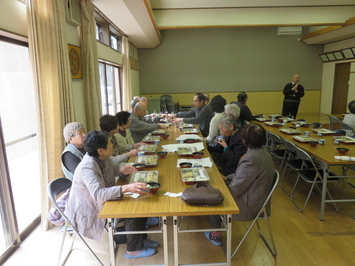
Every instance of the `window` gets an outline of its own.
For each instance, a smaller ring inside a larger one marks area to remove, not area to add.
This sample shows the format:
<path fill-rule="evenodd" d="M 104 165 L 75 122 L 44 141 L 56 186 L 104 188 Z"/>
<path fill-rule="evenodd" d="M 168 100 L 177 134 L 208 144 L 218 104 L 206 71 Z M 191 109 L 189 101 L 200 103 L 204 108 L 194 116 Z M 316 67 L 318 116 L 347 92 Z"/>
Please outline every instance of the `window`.
<path fill-rule="evenodd" d="M 122 99 L 120 75 L 120 69 L 119 67 L 102 62 L 99 63 L 100 81 L 101 94 L 102 104 L 102 109 L 103 115 L 108 114 L 115 115 L 117 112 L 122 111 L 122 104 L 121 99 Z"/>
<path fill-rule="evenodd" d="M 121 52 L 121 38 L 111 32 L 110 33 L 110 47 L 120 52 Z"/>
<path fill-rule="evenodd" d="M 96 22 L 96 38 L 97 40 L 102 42 L 103 40 L 103 34 L 101 24 L 98 22 Z"/>
<path fill-rule="evenodd" d="M 1 259 L 2 254 L 11 250 L 23 240 L 25 236 L 39 224 L 40 207 L 39 166 L 39 159 L 37 129 L 36 110 L 35 99 L 29 55 L 27 44 L 0 36 L 0 112 L 1 116 L 0 123 L 0 215 L 0 264 L 2 264 Z M 8 165 L 8 171 L 4 170 Z"/>

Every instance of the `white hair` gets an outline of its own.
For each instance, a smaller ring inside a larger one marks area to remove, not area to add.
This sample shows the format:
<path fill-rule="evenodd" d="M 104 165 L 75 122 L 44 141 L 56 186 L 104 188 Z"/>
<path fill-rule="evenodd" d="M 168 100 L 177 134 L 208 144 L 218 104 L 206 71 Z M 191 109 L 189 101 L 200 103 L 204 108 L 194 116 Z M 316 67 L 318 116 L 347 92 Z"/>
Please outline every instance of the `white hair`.
<path fill-rule="evenodd" d="M 238 105 L 234 104 L 227 104 L 227 106 L 226 104 L 224 108 L 225 110 L 225 114 L 228 115 L 232 116 L 236 119 L 238 119 L 240 115 L 240 107 L 239 109 Z"/>

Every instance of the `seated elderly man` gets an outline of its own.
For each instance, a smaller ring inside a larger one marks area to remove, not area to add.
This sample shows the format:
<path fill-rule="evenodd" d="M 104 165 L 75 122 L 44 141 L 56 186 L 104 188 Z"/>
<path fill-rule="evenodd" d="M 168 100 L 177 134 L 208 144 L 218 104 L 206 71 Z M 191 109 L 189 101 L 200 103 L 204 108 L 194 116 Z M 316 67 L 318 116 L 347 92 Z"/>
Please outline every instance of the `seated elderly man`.
<path fill-rule="evenodd" d="M 344 117 L 343 122 L 351 127 L 353 131 L 350 135 L 353 135 L 353 132 L 355 132 L 355 100 L 349 102 L 348 107 L 349 112 L 350 110 L 350 114 L 346 114 Z"/>
<path fill-rule="evenodd" d="M 204 137 L 207 137 L 209 133 L 210 123 L 211 119 L 213 118 L 214 114 L 209 106 L 205 104 L 205 98 L 204 94 L 200 93 L 196 93 L 193 99 L 194 103 L 195 110 L 183 112 L 180 112 L 172 117 L 177 116 L 173 121 L 175 123 L 185 122 L 184 123 L 198 124 L 199 127 L 201 132 Z"/>
<path fill-rule="evenodd" d="M 85 154 L 84 143 L 84 138 L 86 134 L 84 126 L 80 123 L 76 122 L 73 122 L 66 125 L 63 130 L 63 135 L 67 145 L 63 151 L 61 156 L 62 166 L 62 170 L 66 178 L 72 180 L 74 172 L 77 166 L 81 161 Z"/>
<path fill-rule="evenodd" d="M 132 137 L 135 143 L 141 142 L 144 137 L 149 133 L 160 128 L 165 129 L 168 127 L 165 125 L 161 125 L 154 123 L 149 123 L 143 120 L 147 110 L 147 108 L 146 104 L 142 102 L 138 102 L 134 107 L 134 111 L 131 116 L 131 123 L 129 127 Z"/>
<path fill-rule="evenodd" d="M 266 143 L 266 131 L 260 124 L 249 124 L 244 127 L 241 132 L 241 139 L 247 149 L 246 154 L 240 159 L 236 171 L 226 177 L 230 182 L 229 189 L 240 210 L 239 214 L 233 215 L 233 219 L 240 221 L 249 221 L 254 219 L 271 189 L 275 173 L 274 164 L 270 154 L 264 146 Z M 204 232 L 205 237 L 215 245 L 219 247 L 222 243 L 222 237 L 220 232 L 211 230 L 211 232 Z M 221 219 L 219 215 L 208 216 L 208 218 L 212 228 L 221 228 Z M 267 213 L 270 214 L 270 209 L 271 205 L 267 205 Z"/>
<path fill-rule="evenodd" d="M 244 126 L 245 122 L 245 120 L 250 121 L 255 121 L 258 116 L 252 115 L 252 114 L 249 108 L 246 104 L 248 97 L 246 93 L 244 92 L 240 92 L 237 97 L 238 101 L 232 102 L 232 104 L 237 104 L 240 109 L 240 114 L 239 119 L 242 126 Z"/>
<path fill-rule="evenodd" d="M 99 219 L 98 214 L 102 208 L 104 203 L 109 200 L 121 199 L 126 192 L 137 193 L 141 195 L 146 195 L 146 183 L 138 182 L 120 186 L 115 186 L 115 177 L 125 178 L 131 173 L 137 170 L 131 165 L 121 167 L 113 162 L 111 158 L 113 150 L 113 146 L 108 134 L 102 131 L 91 131 L 86 136 L 84 140 L 84 146 L 87 153 L 79 164 L 75 171 L 69 197 L 66 204 L 65 213 L 73 224 L 83 236 L 99 241 L 104 230 L 106 219 Z M 156 253 L 155 248 L 160 244 L 153 240 L 147 239 L 147 234 L 127 234 L 127 250 L 125 254 L 126 258 L 150 257 Z M 145 226 L 146 218 L 128 218 L 123 220 L 126 231 L 146 231 Z"/>

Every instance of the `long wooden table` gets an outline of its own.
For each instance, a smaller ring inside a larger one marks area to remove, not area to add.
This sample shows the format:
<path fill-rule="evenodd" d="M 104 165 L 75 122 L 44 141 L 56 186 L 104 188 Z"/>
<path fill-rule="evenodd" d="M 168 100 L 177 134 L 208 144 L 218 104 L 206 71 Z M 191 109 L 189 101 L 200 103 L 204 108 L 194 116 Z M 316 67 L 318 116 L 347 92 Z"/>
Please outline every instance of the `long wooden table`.
<path fill-rule="evenodd" d="M 278 128 L 268 126 L 263 122 L 254 122 L 260 124 L 268 131 L 276 134 L 282 138 L 288 140 L 292 142 L 297 146 L 301 148 L 314 157 L 318 159 L 323 162 L 323 169 L 324 173 L 323 178 L 321 201 L 320 216 L 320 220 L 324 220 L 325 203 L 332 202 L 354 202 L 355 199 L 333 199 L 335 200 L 326 199 L 326 190 L 327 186 L 328 172 L 330 166 L 339 165 L 337 166 L 346 165 L 355 165 L 355 161 L 346 161 L 335 159 L 335 156 L 341 156 L 336 149 L 338 147 L 346 147 L 350 149 L 345 156 L 355 157 L 355 145 L 335 144 L 334 143 L 333 135 L 324 135 L 320 137 L 314 132 L 312 131 L 312 127 L 307 128 L 299 127 L 298 130 L 302 131 L 302 135 L 306 131 L 311 131 L 310 136 L 318 140 L 321 139 L 325 139 L 325 145 L 317 145 L 316 147 L 312 147 L 308 144 L 299 142 L 295 140 L 292 135 L 288 135 L 281 132 L 280 129 L 284 128 L 288 128 L 295 125 L 292 125 L 290 121 L 282 127 Z M 307 120 L 305 120 L 310 123 L 312 121 Z"/>
<path fill-rule="evenodd" d="M 141 233 L 163 233 L 164 257 L 164 265 L 168 265 L 168 255 L 167 226 L 173 226 L 174 234 L 174 264 L 179 266 L 178 245 L 178 236 L 179 232 L 178 225 L 178 220 L 180 216 L 226 215 L 226 223 L 223 231 L 227 231 L 226 256 L 226 262 L 222 263 L 218 263 L 218 265 L 231 265 L 231 237 L 232 231 L 231 218 L 232 214 L 238 214 L 239 210 L 224 181 L 215 165 L 211 168 L 206 168 L 207 172 L 210 177 L 210 184 L 214 187 L 219 189 L 224 194 L 224 201 L 221 205 L 215 206 L 194 206 L 186 204 L 179 198 L 164 196 L 165 192 L 171 192 L 176 193 L 181 192 L 188 186 L 182 182 L 179 169 L 177 167 L 178 154 L 174 153 L 169 153 L 166 157 L 158 160 L 157 166 L 148 170 L 157 170 L 159 173 L 159 183 L 162 185 L 156 194 L 143 197 L 139 197 L 135 199 L 125 195 L 122 200 L 106 202 L 99 214 L 100 218 L 108 219 L 109 240 L 111 265 L 115 266 L 115 255 L 113 235 L 114 235 L 113 220 L 116 218 L 157 217 L 161 217 L 162 221 L 160 230 L 144 232 Z M 170 136 L 166 141 L 162 139 L 157 151 L 162 150 L 161 146 L 168 144 L 177 143 L 176 138 L 183 133 L 172 125 L 167 131 Z M 167 220 L 168 215 L 173 217 L 173 225 L 168 225 Z M 204 157 L 210 157 L 208 151 L 205 146 L 204 153 Z M 199 229 L 194 232 L 207 231 L 211 230 L 210 227 L 203 230 Z M 133 157 L 130 161 L 135 161 Z"/>

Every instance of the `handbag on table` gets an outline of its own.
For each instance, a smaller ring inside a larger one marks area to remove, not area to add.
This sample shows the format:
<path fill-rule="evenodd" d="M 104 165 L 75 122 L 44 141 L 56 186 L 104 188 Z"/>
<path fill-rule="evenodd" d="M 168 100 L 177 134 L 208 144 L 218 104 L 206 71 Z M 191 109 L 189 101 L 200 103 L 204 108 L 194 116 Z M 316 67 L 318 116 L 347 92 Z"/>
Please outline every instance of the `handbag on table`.
<path fill-rule="evenodd" d="M 193 205 L 216 205 L 221 204 L 224 200 L 224 198 L 220 190 L 213 187 L 206 181 L 200 181 L 198 182 L 197 182 L 192 186 L 185 189 L 181 197 L 182 200 L 188 204 Z"/>

